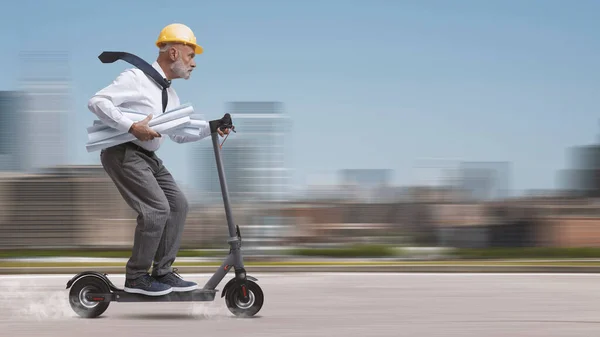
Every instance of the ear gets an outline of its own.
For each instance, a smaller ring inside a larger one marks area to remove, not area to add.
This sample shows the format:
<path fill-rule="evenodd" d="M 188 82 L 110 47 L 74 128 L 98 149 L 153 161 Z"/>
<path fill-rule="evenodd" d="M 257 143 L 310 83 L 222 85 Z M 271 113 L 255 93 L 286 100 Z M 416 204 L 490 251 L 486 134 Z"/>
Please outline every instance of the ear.
<path fill-rule="evenodd" d="M 176 61 L 178 58 L 179 54 L 179 50 L 173 46 L 169 49 L 168 55 L 172 62 Z"/>

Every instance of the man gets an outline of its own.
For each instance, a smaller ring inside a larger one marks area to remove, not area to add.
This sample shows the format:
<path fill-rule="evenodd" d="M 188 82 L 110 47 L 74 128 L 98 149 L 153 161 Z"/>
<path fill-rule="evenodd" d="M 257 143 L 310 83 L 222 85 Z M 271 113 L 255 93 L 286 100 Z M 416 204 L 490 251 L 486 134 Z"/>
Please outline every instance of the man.
<path fill-rule="evenodd" d="M 188 200 L 176 184 L 174 179 L 155 152 L 164 141 L 164 137 L 150 128 L 148 123 L 152 116 L 181 105 L 178 96 L 170 85 L 166 90 L 166 102 L 163 103 L 163 88 L 149 76 L 136 67 L 124 71 L 109 85 L 99 91 L 89 100 L 88 107 L 103 123 L 120 130 L 127 131 L 136 137 L 134 141 L 101 150 L 101 163 L 124 199 L 138 214 L 132 254 L 126 266 L 126 278 L 124 291 L 154 296 L 164 295 L 174 291 L 190 291 L 199 287 L 196 283 L 184 280 L 171 268 L 179 249 L 188 209 Z M 195 55 L 202 53 L 203 49 L 197 44 L 194 34 L 186 25 L 172 24 L 163 28 L 156 43 L 159 48 L 159 54 L 152 66 L 168 81 L 181 78 L 188 79 L 196 65 L 194 59 Z M 144 120 L 135 123 L 119 111 L 118 107 L 133 109 L 148 115 Z M 202 139 L 210 134 L 210 130 L 202 130 L 198 136 L 169 136 L 174 142 L 183 143 Z M 224 125 L 218 132 L 221 137 L 230 132 Z M 147 273 L 152 266 L 152 274 Z"/>

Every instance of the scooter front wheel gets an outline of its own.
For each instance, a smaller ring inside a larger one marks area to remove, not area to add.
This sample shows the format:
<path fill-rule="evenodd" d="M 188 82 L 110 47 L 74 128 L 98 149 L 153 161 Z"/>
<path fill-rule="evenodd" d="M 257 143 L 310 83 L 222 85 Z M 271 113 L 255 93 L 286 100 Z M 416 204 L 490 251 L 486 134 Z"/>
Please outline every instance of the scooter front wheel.
<path fill-rule="evenodd" d="M 248 295 L 248 299 L 246 302 L 244 299 L 242 286 L 238 283 L 230 289 L 225 296 L 225 301 L 228 308 L 235 316 L 242 317 L 250 317 L 256 315 L 262 308 L 264 301 L 264 295 L 262 290 L 258 284 L 250 280 L 246 280 L 246 290 Z"/>
<path fill-rule="evenodd" d="M 106 311 L 109 305 L 109 302 L 101 302 L 91 301 L 86 298 L 87 293 L 107 293 L 110 291 L 107 285 L 99 278 L 90 276 L 85 276 L 74 283 L 71 287 L 69 294 L 69 302 L 72 309 L 80 316 L 84 318 L 94 318 L 99 316 Z"/>

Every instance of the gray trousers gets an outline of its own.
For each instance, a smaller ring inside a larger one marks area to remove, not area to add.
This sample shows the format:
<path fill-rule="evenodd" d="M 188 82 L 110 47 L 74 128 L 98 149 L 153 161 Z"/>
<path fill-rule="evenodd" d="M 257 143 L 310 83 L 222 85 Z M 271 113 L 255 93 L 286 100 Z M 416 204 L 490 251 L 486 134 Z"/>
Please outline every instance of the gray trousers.
<path fill-rule="evenodd" d="M 100 155 L 102 165 L 129 206 L 138 213 L 135 231 L 132 254 L 126 265 L 126 278 L 135 278 L 147 273 L 152 266 L 152 275 L 159 276 L 172 271 L 172 265 L 180 247 L 184 226 L 188 211 L 188 201 L 161 160 L 155 153 L 147 152 L 131 142 L 102 150 Z"/>

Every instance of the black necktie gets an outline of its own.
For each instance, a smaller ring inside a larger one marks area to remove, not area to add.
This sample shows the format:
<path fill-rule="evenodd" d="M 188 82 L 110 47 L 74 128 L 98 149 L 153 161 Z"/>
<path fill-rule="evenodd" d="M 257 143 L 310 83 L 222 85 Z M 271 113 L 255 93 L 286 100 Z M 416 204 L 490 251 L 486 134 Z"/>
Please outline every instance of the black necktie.
<path fill-rule="evenodd" d="M 157 70 L 144 60 L 137 56 L 126 52 L 110 52 L 106 51 L 101 53 L 98 57 L 102 63 L 113 63 L 120 59 L 125 61 L 133 65 L 142 71 L 153 79 L 158 85 L 162 87 L 162 103 L 163 113 L 166 109 L 168 99 L 167 88 L 170 88 L 171 81 L 168 80 L 160 75 L 160 74 Z"/>

